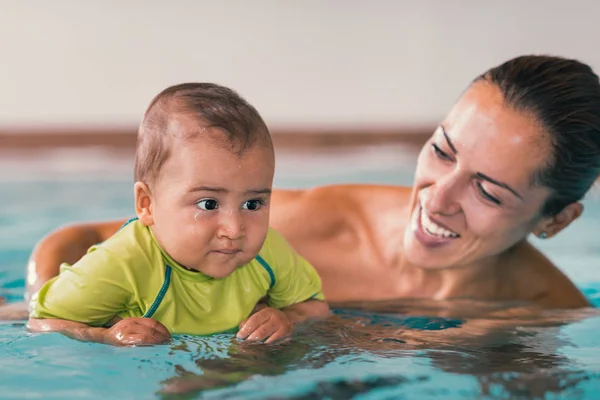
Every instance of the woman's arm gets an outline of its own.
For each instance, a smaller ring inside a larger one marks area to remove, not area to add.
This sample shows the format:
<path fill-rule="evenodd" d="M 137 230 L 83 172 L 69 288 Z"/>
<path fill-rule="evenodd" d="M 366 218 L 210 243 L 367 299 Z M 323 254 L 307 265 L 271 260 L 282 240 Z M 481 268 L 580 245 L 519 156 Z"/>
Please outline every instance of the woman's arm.
<path fill-rule="evenodd" d="M 81 341 L 90 342 L 102 343 L 106 340 L 104 338 L 107 328 L 91 327 L 85 324 L 78 322 L 59 319 L 42 319 L 30 318 L 27 324 L 27 329 L 32 332 L 56 332 L 61 333 L 68 337 Z"/>
<path fill-rule="evenodd" d="M 26 298 L 28 302 L 32 294 L 36 292 L 50 279 L 59 274 L 60 263 L 66 263 L 73 264 L 83 256 L 91 246 L 104 241 L 115 233 L 127 220 L 120 220 L 98 223 L 78 223 L 59 228 L 46 236 L 37 244 L 32 253 L 27 267 L 26 282 Z"/>
<path fill-rule="evenodd" d="M 30 318 L 27 325 L 28 330 L 35 332 L 57 332 L 71 338 L 79 341 L 100 343 L 118 346 L 147 345 L 158 344 L 166 342 L 170 340 L 171 336 L 166 327 L 156 320 L 148 318 L 127 318 L 119 321 L 113 326 L 109 328 L 97 327 L 92 327 L 80 322 L 58 319 L 42 319 Z"/>

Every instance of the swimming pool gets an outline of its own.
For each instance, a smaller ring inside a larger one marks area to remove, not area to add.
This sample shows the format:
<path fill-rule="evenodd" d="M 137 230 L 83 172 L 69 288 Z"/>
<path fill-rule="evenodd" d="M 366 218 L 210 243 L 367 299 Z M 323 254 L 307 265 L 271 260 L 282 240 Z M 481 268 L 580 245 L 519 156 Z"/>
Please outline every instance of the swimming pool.
<path fill-rule="evenodd" d="M 448 336 L 449 328 L 466 322 L 448 311 L 443 316 L 424 305 L 406 303 L 398 307 L 402 312 L 373 312 L 338 308 L 335 318 L 304 327 L 290 343 L 270 346 L 241 343 L 228 334 L 205 338 L 177 337 L 169 346 L 120 348 L 77 342 L 55 334 L 29 334 L 20 323 L 0 323 L 0 398 L 96 399 L 105 398 L 243 398 L 339 399 L 434 398 L 595 398 L 600 385 L 600 335 L 594 334 L 600 327 L 600 316 L 592 316 L 573 323 L 530 326 L 517 321 L 511 326 L 497 327 L 490 318 L 458 337 Z M 24 266 L 33 245 L 43 234 L 68 221 L 119 218 L 132 214 L 131 162 L 100 150 L 77 152 L 62 150 L 26 160 L 15 154 L 0 157 L 0 294 L 12 302 L 23 299 Z M 410 184 L 416 155 L 397 148 L 366 148 L 350 154 L 279 155 L 276 187 L 307 187 L 326 183 L 359 182 Z M 595 304 L 600 306 L 600 242 L 596 220 L 600 220 L 600 199 L 593 195 L 585 201 L 585 215 L 556 239 L 534 242 L 578 284 Z M 478 308 L 479 304 L 459 303 L 454 309 Z M 554 319 L 559 322 L 570 316 L 557 314 Z"/>

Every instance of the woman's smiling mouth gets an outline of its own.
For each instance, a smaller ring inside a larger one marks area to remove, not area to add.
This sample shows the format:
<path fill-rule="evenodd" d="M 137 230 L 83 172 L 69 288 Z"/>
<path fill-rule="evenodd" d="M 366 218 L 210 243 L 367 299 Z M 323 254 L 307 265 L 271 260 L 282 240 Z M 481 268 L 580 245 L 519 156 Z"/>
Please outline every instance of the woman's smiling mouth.
<path fill-rule="evenodd" d="M 439 247 L 461 237 L 459 234 L 433 221 L 428 215 L 426 211 L 422 206 L 420 202 L 413 215 L 411 227 L 418 241 L 426 247 Z"/>

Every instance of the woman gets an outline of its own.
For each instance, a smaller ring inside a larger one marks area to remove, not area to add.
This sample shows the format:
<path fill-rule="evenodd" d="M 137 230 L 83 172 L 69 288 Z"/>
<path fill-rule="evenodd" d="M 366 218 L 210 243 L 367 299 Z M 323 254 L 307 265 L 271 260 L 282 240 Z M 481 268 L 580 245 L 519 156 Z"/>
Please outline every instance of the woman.
<path fill-rule="evenodd" d="M 583 210 L 580 201 L 600 174 L 600 82 L 590 67 L 575 60 L 543 56 L 522 56 L 497 66 L 475 79 L 425 145 L 419 155 L 413 187 L 354 185 L 327 186 L 309 190 L 277 191 L 272 195 L 271 224 L 282 233 L 299 252 L 312 262 L 322 276 L 325 294 L 330 302 L 419 298 L 434 300 L 464 298 L 487 301 L 522 301 L 553 308 L 572 308 L 588 306 L 586 298 L 551 262 L 527 241 L 530 234 L 546 239 L 552 238 L 580 216 Z M 43 239 L 32 254 L 28 275 L 28 293 L 32 293 L 57 273 L 61 262 L 73 263 L 84 254 L 88 247 L 111 236 L 124 221 L 94 224 L 78 224 L 59 229 Z"/>

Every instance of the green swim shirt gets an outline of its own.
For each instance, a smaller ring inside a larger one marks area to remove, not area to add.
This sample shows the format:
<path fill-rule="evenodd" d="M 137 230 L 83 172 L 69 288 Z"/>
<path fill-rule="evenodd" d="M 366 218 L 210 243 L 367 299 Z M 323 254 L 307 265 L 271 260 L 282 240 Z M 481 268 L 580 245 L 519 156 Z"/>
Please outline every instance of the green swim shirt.
<path fill-rule="evenodd" d="M 72 266 L 63 264 L 59 275 L 46 283 L 31 301 L 31 318 L 56 318 L 81 322 L 94 326 L 104 326 L 116 316 L 121 318 L 150 316 L 159 321 L 173 334 L 205 335 L 237 329 L 239 323 L 248 317 L 261 298 L 268 296 L 269 306 L 279 309 L 311 299 L 324 300 L 319 276 L 311 265 L 291 248 L 285 239 L 276 230 L 270 229 L 259 255 L 249 263 L 236 269 L 232 274 L 222 279 L 215 279 L 201 273 L 183 268 L 162 250 L 147 227 L 137 220 L 133 220 L 108 240 L 90 248 L 86 256 Z"/>

